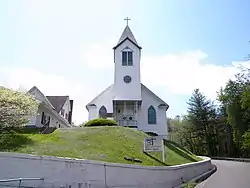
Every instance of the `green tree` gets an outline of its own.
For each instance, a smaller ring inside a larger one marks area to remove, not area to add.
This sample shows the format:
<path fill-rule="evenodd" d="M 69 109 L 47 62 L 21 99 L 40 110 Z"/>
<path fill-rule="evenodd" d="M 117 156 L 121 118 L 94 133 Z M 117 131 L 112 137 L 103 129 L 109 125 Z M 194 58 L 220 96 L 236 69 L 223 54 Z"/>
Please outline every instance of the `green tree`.
<path fill-rule="evenodd" d="M 216 155 L 216 151 L 217 139 L 215 139 L 216 129 L 216 109 L 212 102 L 197 89 L 194 91 L 192 96 L 187 104 L 189 105 L 188 108 L 188 119 L 191 124 L 192 124 L 192 128 L 194 135 L 192 136 L 195 141 L 197 150 L 196 153 L 199 154 L 205 154 L 211 156 L 212 156 Z"/>
<path fill-rule="evenodd" d="M 38 104 L 34 97 L 26 93 L 22 92 L 16 91 L 2 87 L 0 87 L 0 128 L 3 127 L 1 128 L 8 126 L 20 126 L 25 124 L 29 122 L 28 121 L 29 116 L 35 115 L 35 114 L 37 110 Z"/>
<path fill-rule="evenodd" d="M 244 133 L 242 137 L 243 137 L 243 140 L 242 149 L 245 151 L 244 156 L 249 157 L 250 155 L 250 128 L 248 131 Z"/>
<path fill-rule="evenodd" d="M 233 136 L 236 150 L 235 152 L 236 156 L 241 156 L 243 153 L 242 149 L 243 139 L 243 135 L 250 127 L 250 93 L 249 95 L 250 88 L 249 90 L 250 84 L 250 73 L 249 69 L 243 68 L 242 68 L 240 73 L 236 74 L 235 76 L 235 80 L 229 80 L 224 89 L 221 90 L 219 94 L 219 100 L 224 107 L 225 105 L 227 117 L 227 122 L 229 123 L 233 130 Z"/>

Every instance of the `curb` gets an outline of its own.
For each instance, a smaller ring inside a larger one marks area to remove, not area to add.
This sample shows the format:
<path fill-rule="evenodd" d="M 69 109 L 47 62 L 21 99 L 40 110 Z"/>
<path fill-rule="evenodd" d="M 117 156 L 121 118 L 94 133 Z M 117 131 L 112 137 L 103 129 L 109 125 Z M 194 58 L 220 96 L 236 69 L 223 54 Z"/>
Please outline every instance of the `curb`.
<path fill-rule="evenodd" d="M 206 172 L 199 176 L 191 180 L 190 182 L 194 182 L 199 183 L 210 177 L 211 175 L 217 171 L 217 167 L 214 165 L 213 164 L 213 169 L 209 170 L 211 171 Z"/>
<path fill-rule="evenodd" d="M 200 183 L 210 177 L 213 173 L 217 171 L 217 167 L 214 165 L 213 164 L 213 168 L 210 170 L 190 180 L 186 182 L 185 182 L 182 184 L 172 187 L 173 188 L 181 188 L 183 184 L 188 183 L 194 182 L 196 183 Z"/>
<path fill-rule="evenodd" d="M 226 158 L 220 157 L 211 157 L 211 159 L 218 160 L 224 160 L 233 161 L 246 162 L 250 162 L 250 158 L 228 158 L 224 157 Z"/>

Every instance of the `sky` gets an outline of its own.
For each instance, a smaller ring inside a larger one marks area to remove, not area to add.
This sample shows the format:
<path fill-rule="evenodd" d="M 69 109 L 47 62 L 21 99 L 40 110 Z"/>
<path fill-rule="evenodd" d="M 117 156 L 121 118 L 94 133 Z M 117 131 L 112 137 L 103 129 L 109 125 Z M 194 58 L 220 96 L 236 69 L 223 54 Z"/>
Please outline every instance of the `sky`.
<path fill-rule="evenodd" d="M 128 16 L 131 20 L 129 25 L 137 41 L 142 48 L 141 71 L 141 80 L 145 85 L 170 105 L 167 115 L 172 117 L 186 113 L 187 107 L 186 103 L 191 96 L 194 89 L 198 88 L 211 100 L 216 100 L 216 92 L 238 71 L 237 67 L 241 65 L 250 68 L 250 62 L 244 59 L 250 51 L 250 26 L 249 22 L 250 16 L 250 0 L 237 1 L 231 0 L 206 0 L 202 1 L 194 0 L 139 0 L 135 1 L 131 0 L 124 1 L 118 0 L 36 0 L 1 0 L 0 5 L 0 85 L 15 89 L 27 90 L 35 85 L 46 95 L 68 95 L 74 100 L 73 121 L 77 124 L 87 120 L 89 114 L 84 106 L 103 90 L 113 83 L 114 75 L 113 49 L 126 25 L 124 18 Z"/>

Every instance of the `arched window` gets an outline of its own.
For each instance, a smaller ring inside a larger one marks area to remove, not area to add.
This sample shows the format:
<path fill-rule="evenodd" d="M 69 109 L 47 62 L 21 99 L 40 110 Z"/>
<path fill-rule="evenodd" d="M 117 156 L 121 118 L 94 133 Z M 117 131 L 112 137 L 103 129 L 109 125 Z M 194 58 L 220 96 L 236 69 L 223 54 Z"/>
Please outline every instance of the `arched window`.
<path fill-rule="evenodd" d="M 156 112 L 155 108 L 151 105 L 148 109 L 148 124 L 156 124 Z"/>
<path fill-rule="evenodd" d="M 107 116 L 107 108 L 106 110 L 105 106 L 102 106 L 99 111 L 99 117 L 102 118 L 106 118 Z"/>

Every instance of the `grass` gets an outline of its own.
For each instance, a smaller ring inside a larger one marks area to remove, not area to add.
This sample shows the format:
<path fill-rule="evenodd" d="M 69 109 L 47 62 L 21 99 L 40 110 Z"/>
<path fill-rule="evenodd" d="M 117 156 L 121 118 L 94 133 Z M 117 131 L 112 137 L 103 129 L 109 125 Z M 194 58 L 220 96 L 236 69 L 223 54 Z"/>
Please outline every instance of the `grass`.
<path fill-rule="evenodd" d="M 149 135 L 135 129 L 112 126 L 114 127 L 106 126 L 104 127 L 90 127 L 82 128 L 60 129 L 51 134 L 4 134 L 0 135 L 0 151 L 4 151 L 24 153 L 39 155 L 47 155 L 65 157 L 80 158 L 110 162 L 121 163 L 134 163 L 124 159 L 124 157 L 134 157 L 141 160 L 143 162 L 136 164 L 147 165 L 161 166 L 164 165 L 176 165 L 202 160 L 191 153 L 180 147 L 176 143 L 169 141 L 165 141 L 165 164 L 161 160 L 161 153 L 157 152 L 146 154 L 142 152 L 143 148 L 143 142 L 145 137 Z"/>
<path fill-rule="evenodd" d="M 181 185 L 181 188 L 195 188 L 198 184 L 199 183 L 192 182 L 190 183 L 188 183 Z"/>

